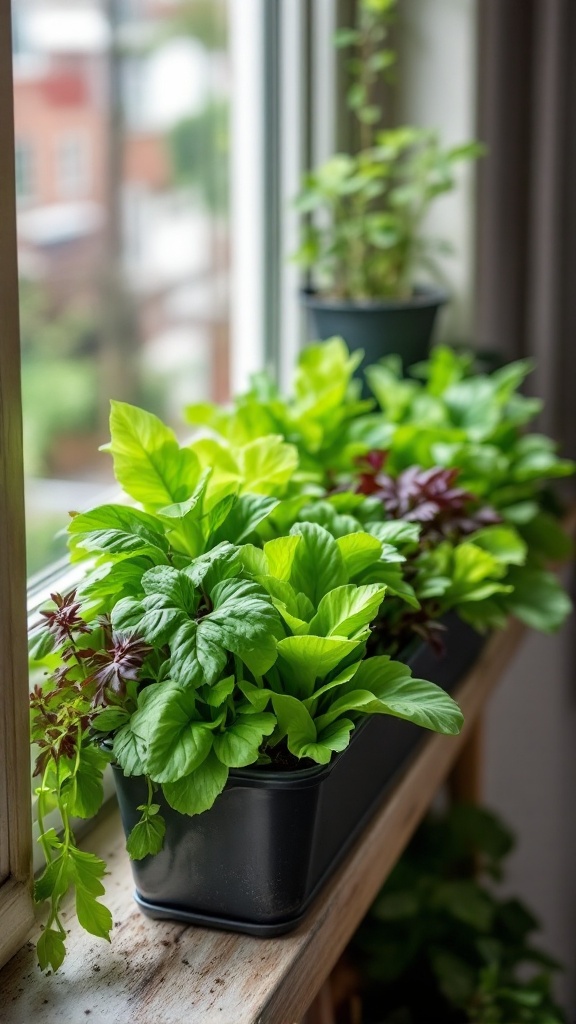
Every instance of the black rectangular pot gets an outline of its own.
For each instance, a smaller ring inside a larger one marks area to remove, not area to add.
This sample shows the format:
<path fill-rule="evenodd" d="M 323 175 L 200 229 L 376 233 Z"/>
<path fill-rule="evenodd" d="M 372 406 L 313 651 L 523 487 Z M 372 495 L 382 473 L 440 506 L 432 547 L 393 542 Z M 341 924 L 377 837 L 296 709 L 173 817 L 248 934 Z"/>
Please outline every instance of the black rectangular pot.
<path fill-rule="evenodd" d="M 251 768 L 232 770 L 224 791 L 210 810 L 196 817 L 183 816 L 166 805 L 160 792 L 157 798 L 167 825 L 163 851 L 132 863 L 138 905 L 150 917 L 171 919 L 262 936 L 274 936 L 294 928 L 304 916 L 315 895 L 349 849 L 411 753 L 425 737 L 425 731 L 407 722 L 388 716 L 371 716 L 358 726 L 347 749 L 328 765 L 281 773 Z M 450 692 L 476 658 L 485 640 L 453 614 L 446 618 L 446 652 L 440 657 L 422 643 L 407 660 L 415 676 L 431 680 Z M 124 830 L 128 833 L 140 817 L 137 806 L 146 801 L 146 784 L 142 778 L 128 778 L 116 767 L 114 775 Z"/>

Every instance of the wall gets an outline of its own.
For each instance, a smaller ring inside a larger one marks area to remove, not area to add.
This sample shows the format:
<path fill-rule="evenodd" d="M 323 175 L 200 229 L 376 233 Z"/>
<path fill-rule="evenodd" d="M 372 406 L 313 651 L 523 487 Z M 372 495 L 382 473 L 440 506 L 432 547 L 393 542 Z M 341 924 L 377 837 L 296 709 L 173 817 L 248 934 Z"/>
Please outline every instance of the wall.
<path fill-rule="evenodd" d="M 573 1014 L 576 1003 L 576 870 L 576 823 L 571 796 L 576 775 L 576 689 L 570 664 L 574 657 L 574 622 L 555 637 L 530 635 L 490 704 L 486 726 L 485 800 L 518 832 L 519 846 L 510 863 L 508 889 L 528 901 L 543 923 L 542 945 L 566 964 L 567 972 L 558 982 L 559 996 Z M 476 61 L 476 0 L 400 0 L 399 46 L 401 95 L 397 113 L 403 119 L 438 127 L 448 143 L 474 137 Z M 444 265 L 449 282 L 457 297 L 454 308 L 444 322 L 444 337 L 472 338 L 474 267 L 474 208 L 473 175 L 468 173 L 459 194 L 440 201 L 429 223 L 429 229 L 452 241 L 458 256 Z"/>
<path fill-rule="evenodd" d="M 443 142 L 450 145 L 469 140 L 474 134 L 476 64 L 475 55 L 476 25 L 476 0 L 401 0 L 399 5 L 398 54 L 399 96 L 394 110 L 397 121 L 438 128 Z M 430 235 L 448 241 L 455 254 L 440 261 L 447 288 L 454 296 L 451 306 L 444 314 L 439 333 L 446 339 L 469 340 L 472 320 L 472 294 L 474 237 L 472 208 L 474 173 L 470 167 L 459 170 L 460 186 L 456 192 L 438 200 L 428 218 L 427 229 Z"/>
<path fill-rule="evenodd" d="M 509 891 L 523 894 L 545 926 L 546 949 L 565 964 L 567 971 L 557 984 L 562 1001 L 573 1011 L 576 1001 L 574 949 L 576 944 L 576 817 L 573 812 L 573 791 L 576 774 L 576 693 L 571 666 L 574 661 L 574 624 L 573 620 L 559 635 L 551 637 L 530 635 L 492 700 L 488 719 L 485 776 L 486 802 L 505 817 L 519 837 L 519 844 L 510 864 Z"/>

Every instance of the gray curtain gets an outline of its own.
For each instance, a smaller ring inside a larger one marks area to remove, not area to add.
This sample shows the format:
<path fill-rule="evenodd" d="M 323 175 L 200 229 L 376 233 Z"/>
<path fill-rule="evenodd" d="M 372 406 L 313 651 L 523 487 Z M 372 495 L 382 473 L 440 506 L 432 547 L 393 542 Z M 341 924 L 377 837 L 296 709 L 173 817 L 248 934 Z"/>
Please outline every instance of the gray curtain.
<path fill-rule="evenodd" d="M 479 134 L 490 151 L 479 170 L 477 333 L 482 347 L 499 349 L 506 357 L 533 356 L 538 368 L 527 387 L 547 400 L 540 427 L 560 440 L 564 454 L 576 455 L 576 0 L 477 0 L 479 19 Z M 485 798 L 520 835 L 519 849 L 510 868 L 508 885 L 534 907 L 544 926 L 543 945 L 568 966 L 559 983 L 559 995 L 573 1019 L 576 996 L 574 949 L 576 942 L 576 833 L 573 814 L 567 811 L 575 773 L 574 626 L 569 624 L 558 638 L 532 635 L 495 695 L 487 716 Z"/>
<path fill-rule="evenodd" d="M 531 355 L 537 362 L 537 370 L 528 387 L 547 401 L 540 427 L 558 438 L 565 454 L 576 455 L 576 0 L 478 0 L 479 30 L 479 86 L 478 137 L 487 144 L 488 154 L 479 167 L 477 333 L 480 346 L 500 351 L 508 358 Z"/>

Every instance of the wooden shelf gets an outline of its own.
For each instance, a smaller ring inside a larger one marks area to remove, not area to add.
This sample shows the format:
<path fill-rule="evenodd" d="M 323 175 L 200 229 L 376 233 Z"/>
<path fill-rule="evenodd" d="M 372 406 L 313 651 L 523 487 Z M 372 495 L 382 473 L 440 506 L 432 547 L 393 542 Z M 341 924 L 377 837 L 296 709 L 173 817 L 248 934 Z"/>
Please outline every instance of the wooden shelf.
<path fill-rule="evenodd" d="M 39 972 L 32 943 L 23 948 L 0 973 L 0 1018 L 4 1024 L 129 1024 L 297 1024 L 308 1008 L 439 790 L 474 735 L 475 723 L 515 651 L 525 629 L 515 621 L 490 640 L 474 668 L 461 683 L 456 695 L 467 721 L 459 738 L 429 734 L 337 873 L 320 894 L 305 922 L 295 931 L 279 938 L 265 940 L 145 919 L 132 902 L 132 881 L 117 812 L 110 815 L 90 834 L 88 847 L 104 856 L 110 866 L 107 899 L 116 923 L 111 946 L 86 935 L 71 916 L 67 960 L 56 976 L 45 977 Z"/>

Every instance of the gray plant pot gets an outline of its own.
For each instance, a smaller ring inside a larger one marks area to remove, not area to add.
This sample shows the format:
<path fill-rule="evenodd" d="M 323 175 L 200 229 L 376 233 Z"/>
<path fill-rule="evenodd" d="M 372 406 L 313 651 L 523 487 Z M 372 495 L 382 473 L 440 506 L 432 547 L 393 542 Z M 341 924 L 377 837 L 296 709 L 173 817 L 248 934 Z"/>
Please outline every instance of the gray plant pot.
<path fill-rule="evenodd" d="M 325 340 L 336 335 L 343 337 L 351 350 L 362 349 L 365 353 L 362 366 L 369 365 L 390 354 L 398 354 L 406 368 L 428 357 L 435 322 L 438 311 L 448 300 L 448 295 L 441 290 L 424 287 L 417 287 L 412 297 L 406 300 L 394 299 L 353 303 L 349 301 L 325 299 L 313 290 L 302 290 L 302 300 L 308 311 L 310 340 Z"/>

